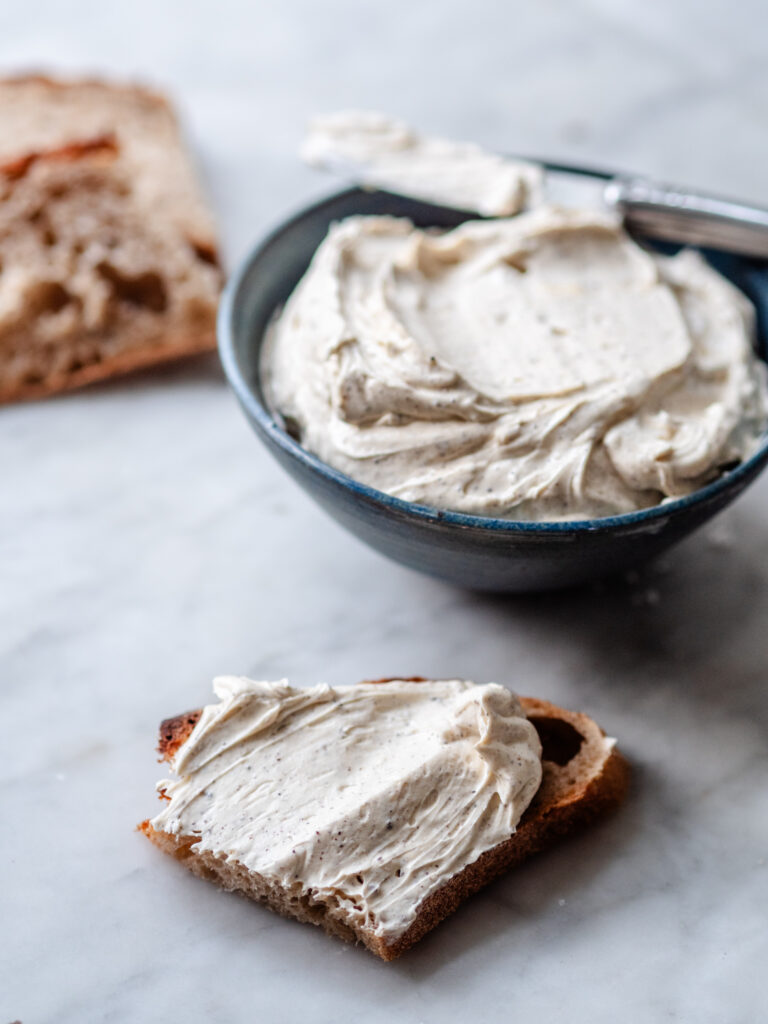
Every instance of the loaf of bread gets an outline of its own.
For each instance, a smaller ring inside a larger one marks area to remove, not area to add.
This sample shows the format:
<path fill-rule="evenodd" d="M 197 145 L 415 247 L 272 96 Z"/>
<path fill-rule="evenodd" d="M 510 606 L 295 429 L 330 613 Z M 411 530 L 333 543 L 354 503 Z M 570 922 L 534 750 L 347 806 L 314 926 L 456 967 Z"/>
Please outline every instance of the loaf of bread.
<path fill-rule="evenodd" d="M 273 879 L 261 877 L 233 858 L 196 850 L 196 835 L 176 835 L 154 829 L 149 819 L 138 826 L 150 840 L 200 877 L 216 882 L 227 890 L 236 890 L 282 914 L 323 927 L 329 933 L 351 942 L 358 941 L 384 960 L 394 960 L 450 914 L 469 896 L 531 855 L 546 848 L 618 805 L 625 795 L 628 778 L 627 762 L 592 719 L 540 700 L 521 698 L 522 707 L 541 739 L 543 772 L 541 784 L 511 837 L 485 852 L 426 898 L 418 908 L 416 917 L 405 933 L 391 941 L 345 915 L 338 902 L 331 908 L 298 880 L 290 890 L 281 888 Z M 164 760 L 171 761 L 191 734 L 202 712 L 194 711 L 162 722 L 158 750 Z M 453 828 L 456 823 L 446 822 L 446 828 Z"/>
<path fill-rule="evenodd" d="M 0 81 L 0 401 L 40 397 L 165 360 L 215 347 L 215 315 L 221 281 L 214 226 L 180 136 L 177 120 L 166 99 L 145 89 L 93 81 L 57 82 L 39 76 Z"/>

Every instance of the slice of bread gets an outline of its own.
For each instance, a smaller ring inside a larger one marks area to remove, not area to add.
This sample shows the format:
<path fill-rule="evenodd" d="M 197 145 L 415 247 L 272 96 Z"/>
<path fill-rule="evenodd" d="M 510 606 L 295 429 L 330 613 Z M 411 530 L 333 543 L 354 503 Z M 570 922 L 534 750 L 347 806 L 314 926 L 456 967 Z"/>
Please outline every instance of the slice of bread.
<path fill-rule="evenodd" d="M 567 711 L 545 701 L 521 697 L 524 709 L 542 741 L 543 780 L 512 837 L 487 851 L 422 902 L 412 926 L 392 943 L 369 930 L 356 927 L 338 907 L 331 908 L 314 898 L 312 891 L 287 892 L 235 861 L 206 852 L 196 853 L 196 836 L 177 836 L 155 830 L 147 819 L 139 827 L 150 840 L 199 876 L 264 903 L 280 914 L 323 927 L 329 933 L 351 942 L 358 941 L 387 962 L 398 957 L 458 907 L 463 900 L 527 857 L 546 848 L 618 805 L 626 793 L 629 769 L 624 758 L 592 719 L 583 714 Z M 198 710 L 162 722 L 158 750 L 162 759 L 170 762 L 192 731 L 202 712 Z"/>
<path fill-rule="evenodd" d="M 0 401 L 40 397 L 171 358 L 212 349 L 215 345 L 215 315 L 221 283 L 214 227 L 183 145 L 174 114 L 165 98 L 138 87 L 121 87 L 98 82 L 55 82 L 40 76 L 0 81 Z"/>

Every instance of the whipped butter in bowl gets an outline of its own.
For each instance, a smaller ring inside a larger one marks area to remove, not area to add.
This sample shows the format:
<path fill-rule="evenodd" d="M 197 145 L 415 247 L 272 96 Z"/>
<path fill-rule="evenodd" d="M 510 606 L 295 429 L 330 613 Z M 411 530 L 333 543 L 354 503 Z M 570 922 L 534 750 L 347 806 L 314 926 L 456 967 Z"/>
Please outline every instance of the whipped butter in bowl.
<path fill-rule="evenodd" d="M 231 282 L 219 316 L 220 347 L 225 370 L 249 419 L 275 456 L 326 509 L 369 544 L 408 565 L 469 587 L 513 591 L 551 588 L 582 582 L 638 563 L 681 539 L 739 494 L 768 461 L 766 370 L 755 349 L 764 347 L 762 310 L 768 310 L 768 286 L 761 266 L 730 256 L 719 261 L 731 281 L 693 249 L 665 256 L 630 239 L 612 213 L 533 204 L 516 215 L 482 219 L 385 192 L 352 189 L 331 197 L 290 220 L 259 247 Z"/>
<path fill-rule="evenodd" d="M 766 419 L 766 374 L 753 352 L 754 312 L 747 298 L 691 250 L 666 258 L 641 249 L 608 214 L 542 207 L 516 217 L 466 223 L 444 234 L 421 230 L 403 218 L 355 217 L 334 224 L 273 328 L 263 352 L 262 375 L 270 407 L 296 426 L 301 443 L 330 465 L 358 481 L 407 501 L 475 515 L 546 521 L 590 518 L 636 511 L 694 491 L 755 450 Z"/>

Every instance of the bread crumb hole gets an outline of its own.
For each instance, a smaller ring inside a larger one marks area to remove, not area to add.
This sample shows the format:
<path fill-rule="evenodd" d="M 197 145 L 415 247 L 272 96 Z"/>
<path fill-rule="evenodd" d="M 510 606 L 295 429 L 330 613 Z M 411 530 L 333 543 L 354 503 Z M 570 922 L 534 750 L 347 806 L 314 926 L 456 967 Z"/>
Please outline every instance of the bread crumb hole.
<path fill-rule="evenodd" d="M 569 763 L 579 752 L 584 741 L 584 736 L 569 723 L 559 718 L 551 718 L 540 716 L 529 716 L 529 720 L 536 729 L 542 744 L 542 759 L 563 766 Z"/>
<path fill-rule="evenodd" d="M 40 313 L 55 314 L 71 303 L 78 301 L 60 282 L 50 281 L 40 283 L 35 295 L 34 305 Z"/>
<path fill-rule="evenodd" d="M 213 248 L 203 243 L 192 242 L 191 246 L 196 258 L 205 263 L 212 266 L 217 267 L 218 263 L 217 254 Z"/>
<path fill-rule="evenodd" d="M 107 261 L 102 261 L 97 265 L 97 269 L 100 274 L 110 285 L 116 298 L 131 305 L 145 308 L 157 313 L 163 313 L 167 307 L 167 295 L 165 286 L 160 275 L 154 271 L 148 271 L 136 276 L 131 276 L 122 272 L 112 264 Z"/>
<path fill-rule="evenodd" d="M 38 208 L 29 216 L 29 222 L 39 230 L 41 239 L 43 243 L 46 247 L 52 247 L 57 244 L 58 240 L 57 236 L 50 224 L 46 211 L 42 208 Z"/>

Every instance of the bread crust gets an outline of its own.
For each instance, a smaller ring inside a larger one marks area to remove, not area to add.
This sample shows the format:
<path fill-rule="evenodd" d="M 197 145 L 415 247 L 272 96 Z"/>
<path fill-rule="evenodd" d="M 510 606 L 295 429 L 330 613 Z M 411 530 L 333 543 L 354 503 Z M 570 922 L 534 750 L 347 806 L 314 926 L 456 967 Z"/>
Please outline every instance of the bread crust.
<path fill-rule="evenodd" d="M 64 145 L 46 150 L 32 150 L 10 161 L 0 164 L 0 174 L 9 181 L 15 181 L 25 176 L 34 164 L 40 160 L 59 161 L 63 163 L 76 161 L 85 157 L 101 156 L 108 162 L 115 158 L 119 151 L 116 137 L 112 134 L 104 134 L 86 139 L 74 140 Z"/>
<path fill-rule="evenodd" d="M 0 404 L 38 400 L 80 389 L 86 386 L 113 378 L 124 376 L 143 369 L 184 359 L 195 355 L 213 351 L 217 345 L 209 330 L 198 333 L 187 332 L 177 335 L 166 335 L 161 346 L 127 351 L 98 362 L 65 373 L 52 375 L 41 382 L 31 383 L 5 388 L 0 380 Z"/>
<path fill-rule="evenodd" d="M 53 77 L 44 71 L 29 71 L 0 76 L 0 85 L 15 85 L 22 86 L 33 83 L 45 86 L 55 91 L 64 91 L 89 86 L 117 93 L 124 93 L 132 95 L 141 94 L 148 100 L 162 106 L 169 106 L 168 100 L 162 92 L 143 83 L 128 81 L 107 81 L 97 75 L 65 77 Z"/>
<path fill-rule="evenodd" d="M 383 960 L 393 961 L 457 909 L 464 900 L 531 855 L 550 847 L 566 835 L 572 834 L 618 806 L 626 796 L 630 767 L 615 746 L 606 743 L 604 731 L 587 715 L 563 709 L 546 701 L 522 697 L 522 706 L 543 740 L 543 776 L 539 790 L 518 824 L 516 832 L 507 840 L 484 853 L 421 903 L 416 919 L 404 934 L 392 943 L 370 929 L 354 929 L 331 908 L 314 902 L 310 893 L 298 898 L 252 882 L 253 876 L 242 866 L 212 854 L 195 855 L 196 836 L 175 836 L 154 830 L 147 819 L 138 828 L 156 845 L 179 860 L 195 874 L 263 902 L 278 913 L 315 924 L 348 941 L 358 941 Z M 162 721 L 157 751 L 162 761 L 171 761 L 193 730 L 202 712 L 198 709 Z M 413 681 L 423 681 L 423 677 L 409 677 Z M 388 679 L 370 680 L 382 684 Z"/>
<path fill-rule="evenodd" d="M 157 750 L 161 761 L 171 762 L 177 750 L 188 738 L 203 712 L 200 708 L 196 710 L 184 713 L 162 721 L 160 726 Z"/>

